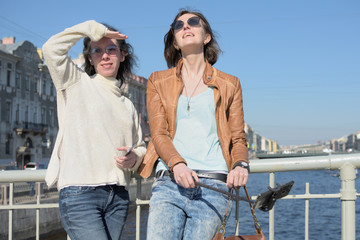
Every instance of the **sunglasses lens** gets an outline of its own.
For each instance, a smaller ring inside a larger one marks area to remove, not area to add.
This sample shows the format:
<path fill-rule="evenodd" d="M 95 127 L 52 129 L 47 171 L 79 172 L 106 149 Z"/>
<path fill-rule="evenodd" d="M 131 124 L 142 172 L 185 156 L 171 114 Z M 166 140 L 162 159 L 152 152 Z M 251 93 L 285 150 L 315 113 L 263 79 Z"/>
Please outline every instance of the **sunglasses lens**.
<path fill-rule="evenodd" d="M 102 52 L 103 51 L 99 48 L 93 48 L 90 50 L 90 54 L 101 54 Z"/>
<path fill-rule="evenodd" d="M 188 19 L 187 22 L 190 26 L 195 26 L 199 25 L 200 19 L 200 17 L 192 17 Z M 174 22 L 171 26 L 173 29 L 173 30 L 177 30 L 181 29 L 184 25 L 184 22 L 182 20 L 178 20 Z"/>
<path fill-rule="evenodd" d="M 190 26 L 194 26 L 198 25 L 200 21 L 200 17 L 192 17 L 187 20 L 189 21 L 187 21 Z"/>
<path fill-rule="evenodd" d="M 172 26 L 174 30 L 177 30 L 182 28 L 184 24 L 184 22 L 180 20 L 179 20 L 175 22 L 174 22 Z"/>
<path fill-rule="evenodd" d="M 106 52 L 110 55 L 116 55 L 118 48 L 115 46 L 110 46 L 106 48 Z"/>

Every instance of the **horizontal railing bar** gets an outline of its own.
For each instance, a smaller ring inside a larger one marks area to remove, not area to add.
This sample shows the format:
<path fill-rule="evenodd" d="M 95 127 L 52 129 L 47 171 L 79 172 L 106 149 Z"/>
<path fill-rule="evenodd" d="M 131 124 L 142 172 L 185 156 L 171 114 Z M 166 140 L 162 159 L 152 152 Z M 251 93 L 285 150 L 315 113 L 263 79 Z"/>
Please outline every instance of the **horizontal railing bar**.
<path fill-rule="evenodd" d="M 330 198 L 328 199 L 335 198 L 340 198 L 341 196 L 341 194 L 340 193 L 337 193 L 333 194 L 304 194 L 288 195 L 280 199 L 314 199 L 319 199 Z M 252 196 L 251 198 L 252 200 L 256 200 L 257 196 Z"/>
<path fill-rule="evenodd" d="M 354 153 L 350 154 L 337 154 L 324 156 L 308 157 L 284 158 L 258 159 L 254 160 L 250 160 L 250 169 L 251 173 L 262 173 L 279 172 L 296 171 L 319 170 L 329 169 L 330 170 L 336 170 L 340 169 L 342 165 L 346 162 L 350 163 L 356 168 L 360 168 L 360 153 Z"/>
<path fill-rule="evenodd" d="M 0 183 L 7 183 L 11 182 L 15 183 L 18 182 L 44 182 L 45 177 L 46 173 L 46 169 L 41 169 L 43 170 L 18 170 L 4 171 L 0 171 Z"/>
<path fill-rule="evenodd" d="M 315 199 L 332 198 L 340 198 L 341 196 L 341 194 L 339 193 L 337 194 L 307 194 L 293 195 L 289 195 L 285 197 L 281 198 L 284 199 Z"/>
<path fill-rule="evenodd" d="M 138 199 L 134 202 L 138 205 L 148 205 L 150 201 L 148 200 L 142 200 Z"/>
<path fill-rule="evenodd" d="M 27 204 L 9 205 L 0 205 L 0 210 L 6 210 L 29 209 L 36 209 L 53 208 L 58 208 L 59 206 L 59 204 L 58 203 L 54 203 L 52 204 Z"/>
<path fill-rule="evenodd" d="M 317 170 L 322 170 L 327 169 L 332 170 L 336 170 L 340 169 L 342 165 L 346 162 L 350 163 L 356 168 L 360 168 L 360 153 L 354 153 L 350 154 L 337 154 L 324 156 L 308 157 L 286 158 L 258 159 L 250 161 L 250 165 L 251 173 L 260 173 L 281 172 L 294 171 Z M 10 171 L 0 171 L 0 183 L 17 182 L 44 182 L 46 170 L 14 170 Z"/>

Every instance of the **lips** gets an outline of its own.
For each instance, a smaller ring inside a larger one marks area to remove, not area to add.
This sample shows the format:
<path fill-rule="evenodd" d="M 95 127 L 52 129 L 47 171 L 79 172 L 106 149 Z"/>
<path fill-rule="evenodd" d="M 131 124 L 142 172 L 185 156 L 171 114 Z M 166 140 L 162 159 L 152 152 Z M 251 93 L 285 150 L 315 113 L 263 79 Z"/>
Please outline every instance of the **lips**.
<path fill-rule="evenodd" d="M 185 33 L 183 34 L 183 38 L 192 37 L 194 36 L 194 34 L 190 32 Z"/>
<path fill-rule="evenodd" d="M 105 68 L 110 68 L 112 65 L 112 63 L 105 63 L 100 65 Z"/>

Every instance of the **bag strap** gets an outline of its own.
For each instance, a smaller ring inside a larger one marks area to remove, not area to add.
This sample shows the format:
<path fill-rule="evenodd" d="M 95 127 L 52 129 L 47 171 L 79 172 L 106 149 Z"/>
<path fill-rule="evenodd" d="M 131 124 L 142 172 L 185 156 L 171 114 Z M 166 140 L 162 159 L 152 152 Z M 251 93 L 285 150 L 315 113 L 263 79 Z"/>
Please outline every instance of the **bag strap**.
<path fill-rule="evenodd" d="M 225 228 L 228 216 L 230 203 L 231 201 L 231 196 L 229 196 L 229 198 L 227 208 L 225 212 L 224 218 L 222 224 L 217 232 L 217 235 L 220 234 L 223 236 L 225 235 Z M 249 201 L 249 204 L 252 215 L 253 216 L 254 226 L 257 234 L 263 235 L 260 224 L 259 223 L 256 216 L 255 211 L 253 208 L 251 201 Z M 247 190 L 246 186 L 244 186 L 244 190 L 247 198 L 249 200 L 251 200 Z M 233 192 L 233 188 L 231 188 L 231 193 Z"/>
<path fill-rule="evenodd" d="M 224 216 L 223 221 L 216 234 L 212 240 L 224 240 L 225 230 L 226 223 L 227 221 L 229 208 L 231 201 L 231 196 L 229 196 L 229 198 L 226 210 Z M 233 189 L 232 187 L 231 192 L 232 194 Z"/>
<path fill-rule="evenodd" d="M 250 201 L 249 203 L 250 209 L 253 216 L 254 226 L 257 234 L 263 234 L 261 228 L 261 227 L 257 219 L 255 212 L 255 210 L 254 210 L 252 205 Z M 250 200 L 250 196 L 249 196 L 246 186 L 244 186 L 244 190 L 248 199 L 249 200 Z"/>

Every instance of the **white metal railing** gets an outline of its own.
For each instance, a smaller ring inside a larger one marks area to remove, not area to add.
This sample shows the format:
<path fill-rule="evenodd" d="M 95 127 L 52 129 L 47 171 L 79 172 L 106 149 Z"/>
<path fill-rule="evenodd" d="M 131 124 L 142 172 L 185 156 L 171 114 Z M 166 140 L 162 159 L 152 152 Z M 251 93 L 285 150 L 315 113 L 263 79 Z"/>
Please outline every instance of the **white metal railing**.
<path fill-rule="evenodd" d="M 360 153 L 354 154 L 341 154 L 315 157 L 293 158 L 285 158 L 269 159 L 253 160 L 250 165 L 252 173 L 269 173 L 269 186 L 274 188 L 275 182 L 275 173 L 279 172 L 317 170 L 339 170 L 340 174 L 341 186 L 339 193 L 333 194 L 309 194 L 309 184 L 306 184 L 306 189 L 304 194 L 300 195 L 288 195 L 283 199 L 304 199 L 305 203 L 305 240 L 309 239 L 308 229 L 309 219 L 309 199 L 318 198 L 337 198 L 341 200 L 341 240 L 355 240 L 356 236 L 355 219 L 355 201 L 360 194 L 356 192 L 355 185 L 356 169 L 360 167 Z M 13 231 L 12 227 L 13 221 L 13 210 L 18 209 L 36 209 L 36 239 L 39 239 L 39 210 L 45 208 L 57 208 L 59 204 L 44 204 L 40 203 L 40 196 L 37 196 L 37 200 L 36 204 L 14 204 L 13 188 L 13 184 L 19 182 L 44 182 L 46 170 L 29 171 L 17 170 L 13 171 L 0 171 L 0 183 L 9 183 L 9 205 L 0 205 L 0 210 L 9 210 L 8 235 L 8 239 L 13 240 Z M 138 175 L 134 175 L 137 181 L 136 206 L 136 239 L 140 240 L 140 229 L 141 207 L 143 205 L 149 204 L 149 200 L 145 200 L 141 199 L 141 188 L 142 180 Z M 269 213 L 269 240 L 274 240 L 274 218 L 275 213 L 272 209 Z M 252 199 L 257 198 L 253 195 Z"/>

